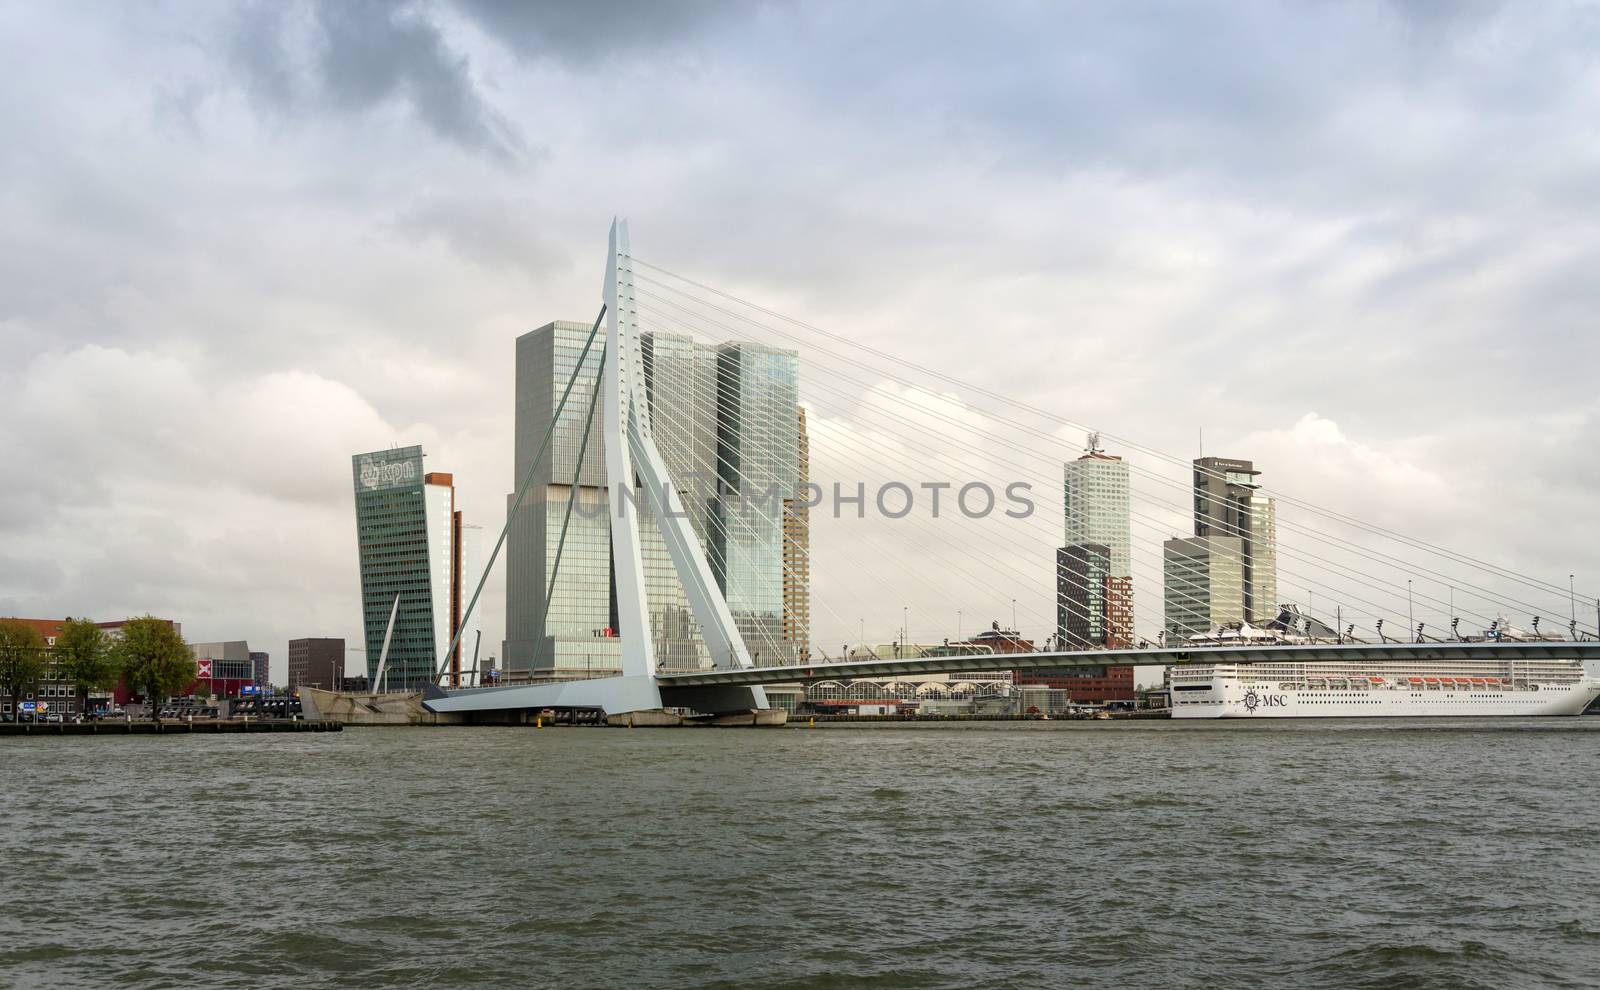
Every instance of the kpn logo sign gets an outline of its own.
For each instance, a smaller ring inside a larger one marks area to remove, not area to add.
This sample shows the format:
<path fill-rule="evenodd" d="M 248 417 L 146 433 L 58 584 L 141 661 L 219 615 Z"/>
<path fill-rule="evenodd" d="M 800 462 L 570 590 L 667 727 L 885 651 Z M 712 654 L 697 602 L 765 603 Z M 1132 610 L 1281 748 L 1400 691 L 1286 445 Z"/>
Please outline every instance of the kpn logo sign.
<path fill-rule="evenodd" d="M 355 478 L 359 489 L 371 491 L 415 484 L 422 478 L 421 452 L 420 447 L 409 447 L 394 450 L 358 455 L 355 459 Z"/>

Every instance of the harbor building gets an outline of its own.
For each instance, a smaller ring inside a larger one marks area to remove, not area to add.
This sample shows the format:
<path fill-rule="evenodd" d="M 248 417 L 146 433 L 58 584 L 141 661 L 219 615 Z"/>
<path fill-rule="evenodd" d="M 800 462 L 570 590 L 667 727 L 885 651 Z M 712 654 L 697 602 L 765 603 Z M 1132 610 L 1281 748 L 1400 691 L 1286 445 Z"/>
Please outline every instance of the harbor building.
<path fill-rule="evenodd" d="M 44 673 L 38 683 L 20 693 L 18 702 L 31 702 L 35 707 L 42 706 L 45 713 L 69 713 L 77 709 L 76 685 L 64 676 L 57 658 L 47 653 Z M 9 621 L 21 622 L 35 629 L 44 641 L 47 648 L 54 648 L 69 619 L 36 619 L 13 617 L 4 617 Z M 103 690 L 91 691 L 90 708 L 107 705 L 113 692 Z M 10 695 L 4 695 L 0 700 L 0 714 L 15 716 L 21 713 L 13 712 Z M 103 628 L 111 624 L 100 624 Z"/>
<path fill-rule="evenodd" d="M 22 692 L 19 701 L 45 704 L 45 712 L 66 713 L 76 710 L 76 685 L 64 676 L 59 660 L 53 656 L 47 656 L 45 674 L 32 689 Z M 119 683 L 113 690 L 91 690 L 88 701 L 90 709 L 141 701 L 143 697 L 131 691 L 125 683 Z M 70 618 L 54 619 L 40 619 L 5 617 L 31 626 L 38 631 L 48 648 L 53 648 Z M 111 640 L 119 636 L 126 620 L 95 623 Z M 15 717 L 18 713 L 12 710 L 10 697 L 0 698 L 0 714 Z M 171 620 L 161 620 L 166 622 L 181 634 L 181 625 Z"/>
<path fill-rule="evenodd" d="M 785 627 L 803 584 L 809 600 L 809 573 L 786 567 L 785 530 L 794 527 L 784 508 L 799 490 L 798 364 L 795 352 L 746 343 L 708 344 L 682 334 L 644 333 L 640 344 L 652 433 L 686 512 L 753 659 L 767 665 L 797 655 L 799 627 Z M 590 325 L 559 320 L 517 338 L 513 479 L 532 478 L 523 508 L 514 520 L 507 540 L 506 639 L 502 644 L 500 678 L 594 676 L 615 673 L 621 666 L 610 558 L 611 493 L 607 493 L 602 410 L 594 408 L 603 338 L 584 356 Z M 712 664 L 645 498 L 638 498 L 641 549 L 656 665 L 662 671 L 698 669 Z M 577 379 L 551 435 L 549 456 L 533 464 L 544 436 L 549 431 L 567 381 L 577 369 Z M 508 511 L 516 509 L 514 492 L 507 499 Z"/>
<path fill-rule="evenodd" d="M 189 644 L 196 663 L 196 683 L 184 692 L 203 697 L 215 696 L 221 698 L 236 697 L 243 693 L 244 686 L 255 684 L 255 667 L 247 641 L 240 640 Z"/>
<path fill-rule="evenodd" d="M 270 668 L 270 654 L 263 651 L 251 651 L 250 656 L 252 668 L 252 680 L 256 688 L 261 689 L 267 688 L 269 684 Z"/>
<path fill-rule="evenodd" d="M 343 689 L 346 651 L 345 642 L 343 638 L 302 638 L 289 641 L 287 687 L 292 692 L 305 687 L 314 687 L 337 691 Z"/>
<path fill-rule="evenodd" d="M 415 690 L 432 681 L 459 626 L 465 565 L 463 523 L 455 504 L 453 476 L 442 472 L 424 473 L 422 448 L 412 446 L 353 455 L 352 462 L 368 679 L 381 690 Z M 452 687 L 461 683 L 461 650 L 459 645 L 447 663 Z M 377 675 L 392 614 L 394 622 L 382 678 Z M 463 641 L 471 641 L 470 629 Z"/>

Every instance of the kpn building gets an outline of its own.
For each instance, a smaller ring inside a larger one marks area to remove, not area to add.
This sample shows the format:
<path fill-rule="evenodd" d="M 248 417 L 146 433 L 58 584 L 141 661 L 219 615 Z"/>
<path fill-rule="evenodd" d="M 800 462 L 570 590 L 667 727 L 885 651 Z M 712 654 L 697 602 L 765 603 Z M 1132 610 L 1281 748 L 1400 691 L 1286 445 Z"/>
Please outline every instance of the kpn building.
<path fill-rule="evenodd" d="M 450 686 L 462 686 L 471 674 L 480 625 L 475 613 L 446 664 L 441 661 L 462 624 L 462 616 L 480 568 L 481 528 L 464 524 L 450 473 L 424 471 L 422 447 L 410 446 L 353 455 L 352 464 L 368 680 L 376 690 L 408 691 L 422 688 L 444 665 Z"/>
<path fill-rule="evenodd" d="M 642 333 L 641 354 L 653 437 L 751 658 L 760 666 L 790 662 L 806 654 L 809 632 L 809 532 L 796 513 L 803 476 L 797 352 L 749 342 L 708 342 L 684 333 Z M 610 539 L 614 492 L 607 490 L 603 412 L 595 403 L 605 336 L 600 335 L 586 356 L 583 349 L 592 326 L 559 320 L 518 337 L 516 356 L 514 479 L 533 476 L 524 505 L 517 512 L 515 491 L 507 497 L 508 510 L 515 513 L 507 542 L 506 639 L 502 645 L 506 677 L 581 677 L 617 673 L 620 663 Z M 637 498 L 652 644 L 658 670 L 694 670 L 712 663 L 647 502 Z M 551 435 L 548 457 L 536 458 L 545 434 Z M 576 382 L 564 406 L 560 399 L 576 369 Z"/>

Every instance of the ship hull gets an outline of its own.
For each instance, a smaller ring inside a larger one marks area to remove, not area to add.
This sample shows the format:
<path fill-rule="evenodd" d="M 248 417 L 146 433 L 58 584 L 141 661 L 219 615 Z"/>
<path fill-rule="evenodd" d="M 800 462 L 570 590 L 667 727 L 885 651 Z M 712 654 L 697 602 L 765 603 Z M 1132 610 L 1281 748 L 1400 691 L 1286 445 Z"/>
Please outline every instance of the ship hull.
<path fill-rule="evenodd" d="M 1540 685 L 1536 688 L 1468 690 L 1412 689 L 1401 687 L 1352 690 L 1309 690 L 1272 685 L 1248 684 L 1232 676 L 1216 676 L 1203 690 L 1192 684 L 1172 692 L 1172 717 L 1177 718 L 1288 718 L 1558 716 L 1579 715 L 1600 693 L 1600 681 L 1585 679 L 1566 684 Z"/>

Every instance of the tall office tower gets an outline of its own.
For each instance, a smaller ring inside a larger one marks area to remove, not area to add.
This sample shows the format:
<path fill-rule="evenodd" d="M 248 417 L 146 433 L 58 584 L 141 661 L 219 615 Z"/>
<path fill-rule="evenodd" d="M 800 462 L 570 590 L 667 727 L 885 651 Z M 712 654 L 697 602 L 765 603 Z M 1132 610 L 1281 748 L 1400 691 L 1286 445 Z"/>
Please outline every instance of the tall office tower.
<path fill-rule="evenodd" d="M 1131 577 L 1131 531 L 1128 463 L 1120 457 L 1099 450 L 1098 434 L 1090 434 L 1087 451 L 1079 458 L 1064 465 L 1065 545 L 1096 544 L 1110 548 L 1110 573 L 1117 577 Z"/>
<path fill-rule="evenodd" d="M 1189 636 L 1211 633 L 1224 624 L 1239 621 L 1244 612 L 1243 542 L 1238 536 L 1214 536 L 1170 539 L 1163 543 L 1163 559 L 1165 631 L 1169 645 L 1176 645 Z"/>
<path fill-rule="evenodd" d="M 432 680 L 460 624 L 454 603 L 461 601 L 460 520 L 456 511 L 452 475 L 440 472 L 424 474 L 419 445 L 354 455 L 352 459 L 368 680 L 375 685 L 386 632 L 394 615 L 383 679 L 384 690 L 415 690 Z M 447 669 L 458 670 L 459 646 Z"/>
<path fill-rule="evenodd" d="M 617 628 L 611 590 L 609 498 L 605 490 L 604 411 L 594 404 L 605 338 L 601 334 L 587 354 L 551 437 L 548 456 L 534 462 L 569 378 L 578 366 L 591 325 L 558 320 L 518 337 L 516 344 L 513 484 L 519 489 L 533 471 L 525 503 L 515 515 L 507 538 L 506 635 L 501 654 L 504 675 L 512 678 L 535 671 L 614 671 L 620 668 L 620 645 L 609 633 Z M 507 497 L 508 513 L 516 512 L 516 490 Z M 552 575 L 559 544 L 562 548 L 560 568 Z"/>
<path fill-rule="evenodd" d="M 785 645 L 783 499 L 798 491 L 798 366 L 795 352 L 753 343 L 738 342 L 721 345 L 718 350 L 717 426 L 718 490 L 708 556 L 736 625 L 757 665 L 784 664 L 793 650 Z"/>
<path fill-rule="evenodd" d="M 795 354 L 746 344 L 706 345 L 679 334 L 645 333 L 640 341 L 653 436 L 752 655 L 775 663 L 783 643 L 782 498 L 794 490 L 797 394 Z M 527 502 L 508 536 L 507 635 L 502 650 L 507 677 L 519 672 L 566 676 L 617 670 L 620 658 L 610 560 L 610 507 L 604 462 L 603 408 L 591 412 L 602 347 L 598 337 L 555 427 L 549 456 L 535 467 Z M 558 321 L 517 338 L 515 479 L 520 486 L 591 330 L 588 325 Z M 659 670 L 697 669 L 712 664 L 645 498 L 637 499 L 652 645 Z M 780 484 L 770 503 L 740 499 L 752 485 Z M 788 473 L 772 462 L 786 445 L 772 439 L 787 430 Z M 787 395 L 787 418 L 772 413 Z"/>
<path fill-rule="evenodd" d="M 784 500 L 783 550 L 784 570 L 784 636 L 788 651 L 795 660 L 809 658 L 810 589 L 809 530 L 809 510 L 806 487 L 809 482 L 809 440 L 806 425 L 805 411 L 802 407 L 798 412 L 797 480 L 794 496 Z"/>
<path fill-rule="evenodd" d="M 1259 486 L 1254 480 L 1259 474 L 1250 461 L 1215 457 L 1202 457 L 1194 461 L 1194 532 L 1196 538 L 1235 537 L 1239 539 L 1239 565 L 1242 572 L 1242 607 L 1225 621 L 1264 623 L 1277 617 L 1276 596 L 1275 505 L 1271 498 L 1257 494 Z"/>
<path fill-rule="evenodd" d="M 1099 434 L 1090 434 L 1085 454 L 1064 466 L 1063 495 L 1065 546 L 1057 550 L 1057 636 L 1071 648 L 1127 646 L 1132 634 L 1131 521 L 1128 465 L 1121 457 L 1105 453 L 1099 446 Z"/>

